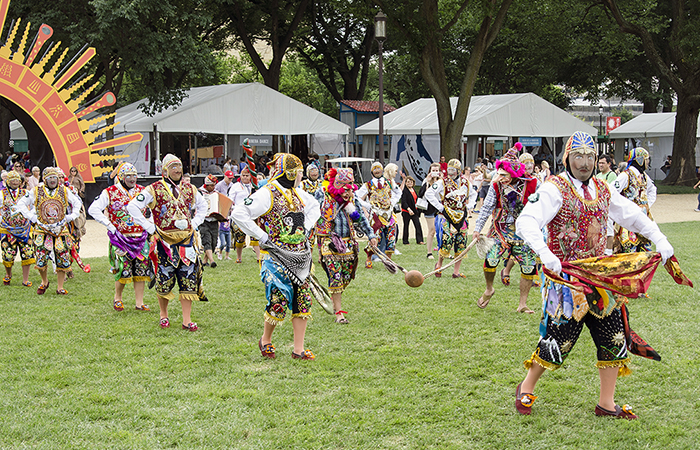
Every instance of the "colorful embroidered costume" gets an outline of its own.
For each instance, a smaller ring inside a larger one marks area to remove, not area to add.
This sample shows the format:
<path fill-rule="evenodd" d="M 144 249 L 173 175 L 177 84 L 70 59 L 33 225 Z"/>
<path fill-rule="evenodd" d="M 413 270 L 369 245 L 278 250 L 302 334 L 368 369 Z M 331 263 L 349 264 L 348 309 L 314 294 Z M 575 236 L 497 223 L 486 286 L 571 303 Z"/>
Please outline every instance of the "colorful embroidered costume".
<path fill-rule="evenodd" d="M 381 176 L 378 177 L 374 175 L 375 169 L 382 169 L 382 165 L 376 161 L 372 166 L 373 179 L 363 184 L 356 193 L 356 197 L 360 200 L 360 205 L 369 211 L 370 216 L 369 222 L 375 234 L 380 240 L 379 249 L 391 257 L 395 250 L 397 228 L 394 207 L 400 202 L 401 196 L 401 191 L 392 180 L 388 180 Z M 371 255 L 372 251 L 365 247 L 366 254 Z"/>
<path fill-rule="evenodd" d="M 18 208 L 27 219 L 36 224 L 34 228 L 34 243 L 36 247 L 36 268 L 40 270 L 47 270 L 51 252 L 55 256 L 56 271 L 69 271 L 71 264 L 70 250 L 73 244 L 68 225 L 79 216 L 82 203 L 79 197 L 71 192 L 67 187 L 59 182 L 54 189 L 49 189 L 46 182 L 27 192 L 17 204 Z M 50 177 L 58 177 L 58 169 L 47 166 L 43 174 L 44 180 Z"/>
<path fill-rule="evenodd" d="M 311 252 L 308 240 L 308 233 L 314 226 L 320 214 L 318 202 L 310 195 L 298 188 L 293 187 L 294 180 L 303 166 L 296 156 L 285 154 L 277 154 L 273 163 L 273 169 L 269 181 L 260 189 L 242 201 L 237 201 L 232 214 L 233 221 L 245 233 L 260 242 L 263 249 L 268 248 L 270 253 L 263 251 L 260 277 L 265 286 L 267 302 L 264 314 L 264 321 L 273 326 L 283 323 L 288 309 L 293 318 L 310 318 L 312 297 L 308 282 L 309 271 L 311 266 Z M 279 258 L 269 256 L 274 251 Z"/>
<path fill-rule="evenodd" d="M 627 159 L 628 167 L 616 179 L 613 184 L 620 194 L 636 204 L 649 219 L 653 220 L 650 209 L 656 199 L 656 185 L 644 171 L 648 165 L 649 155 L 645 148 L 638 147 L 630 151 Z M 644 236 L 631 232 L 623 227 L 619 227 L 615 234 L 614 248 L 620 253 L 626 253 L 652 250 L 651 241 Z"/>
<path fill-rule="evenodd" d="M 31 222 L 27 219 L 18 211 L 13 210 L 20 198 L 26 194 L 26 190 L 20 188 L 12 189 L 9 185 L 9 178 L 15 178 L 19 184 L 20 178 L 19 174 L 15 171 L 9 171 L 4 188 L 0 192 L 0 245 L 2 249 L 2 257 L 4 266 L 11 269 L 19 252 L 23 267 L 35 263 L 35 250 L 33 241 L 31 235 Z"/>
<path fill-rule="evenodd" d="M 467 213 L 469 206 L 469 186 L 462 184 L 460 174 L 461 164 L 458 160 L 454 159 L 448 163 L 448 176 L 435 182 L 432 186 L 427 188 L 425 198 L 442 214 L 445 219 L 442 223 L 442 238 L 439 255 L 444 258 L 449 257 L 451 253 L 458 254 L 466 248 L 466 231 L 468 226 Z"/>
<path fill-rule="evenodd" d="M 171 301 L 175 296 L 172 291 L 177 281 L 180 300 L 199 301 L 206 301 L 202 281 L 202 269 L 199 254 L 201 245 L 196 238 L 195 228 L 203 222 L 207 212 L 207 204 L 194 186 L 188 183 L 173 184 L 169 179 L 163 178 L 145 188 L 128 203 L 127 210 L 137 224 L 155 236 L 156 243 L 152 258 L 157 260 L 156 282 L 155 289 L 158 296 Z M 148 222 L 141 211 L 147 208 L 152 211 L 153 223 Z M 195 209 L 195 217 L 190 220 L 190 212 Z"/>
<path fill-rule="evenodd" d="M 142 281 L 147 282 L 154 276 L 152 265 L 149 259 L 149 245 L 148 234 L 141 226 L 137 224 L 127 210 L 127 206 L 131 200 L 141 193 L 144 187 L 137 184 L 129 191 L 120 182 L 103 190 L 101 194 L 90 206 L 88 212 L 96 221 L 108 228 L 109 243 L 109 258 L 115 280 L 123 284 Z M 107 215 L 103 214 L 106 209 Z"/>
<path fill-rule="evenodd" d="M 337 186 L 350 186 L 349 189 L 354 190 L 353 178 L 351 169 L 331 169 L 328 187 L 324 189 L 323 203 L 321 207 L 321 216 L 316 227 L 321 257 L 321 263 L 328 277 L 328 284 L 330 293 L 342 293 L 348 285 L 355 277 L 358 261 L 359 249 L 354 225 L 357 224 L 369 239 L 376 237 L 366 218 L 361 212 L 359 201 L 354 198 L 350 201 L 344 201 L 341 195 L 343 190 Z"/>

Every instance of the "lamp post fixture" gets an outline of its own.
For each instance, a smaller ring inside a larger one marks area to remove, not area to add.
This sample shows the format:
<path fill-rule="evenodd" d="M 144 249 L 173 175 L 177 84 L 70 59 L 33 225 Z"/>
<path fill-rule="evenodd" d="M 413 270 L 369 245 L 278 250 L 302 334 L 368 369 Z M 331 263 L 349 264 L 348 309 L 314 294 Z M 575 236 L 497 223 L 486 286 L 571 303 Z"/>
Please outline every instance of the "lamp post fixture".
<path fill-rule="evenodd" d="M 386 38 L 386 16 L 380 11 L 375 17 L 375 38 L 378 43 L 379 62 L 378 60 L 379 85 L 379 160 L 382 165 L 384 165 L 384 130 L 383 115 L 384 111 L 383 92 L 383 43 Z"/>
<path fill-rule="evenodd" d="M 599 130 L 600 128 L 599 135 L 599 153 L 602 154 L 603 152 L 603 144 L 601 138 L 602 135 L 603 137 L 603 131 L 602 120 L 604 111 L 604 107 L 603 106 L 599 106 L 599 119 L 600 117 L 599 124 Z"/>

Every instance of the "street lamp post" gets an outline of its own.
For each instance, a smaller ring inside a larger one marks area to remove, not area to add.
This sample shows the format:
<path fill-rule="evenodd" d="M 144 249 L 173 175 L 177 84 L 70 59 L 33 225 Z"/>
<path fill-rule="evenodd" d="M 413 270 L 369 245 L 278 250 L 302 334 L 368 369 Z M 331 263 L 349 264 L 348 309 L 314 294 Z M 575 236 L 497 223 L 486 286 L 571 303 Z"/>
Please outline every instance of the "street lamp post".
<path fill-rule="evenodd" d="M 603 145 L 601 137 L 604 133 L 603 132 L 602 117 L 603 119 L 604 108 L 603 106 L 599 106 L 599 136 L 599 154 L 603 154 Z"/>
<path fill-rule="evenodd" d="M 379 160 L 384 166 L 384 130 L 383 115 L 384 111 L 383 92 L 383 43 L 386 38 L 386 16 L 380 11 L 375 17 L 375 38 L 378 43 L 378 49 L 379 57 L 378 66 L 379 88 Z"/>

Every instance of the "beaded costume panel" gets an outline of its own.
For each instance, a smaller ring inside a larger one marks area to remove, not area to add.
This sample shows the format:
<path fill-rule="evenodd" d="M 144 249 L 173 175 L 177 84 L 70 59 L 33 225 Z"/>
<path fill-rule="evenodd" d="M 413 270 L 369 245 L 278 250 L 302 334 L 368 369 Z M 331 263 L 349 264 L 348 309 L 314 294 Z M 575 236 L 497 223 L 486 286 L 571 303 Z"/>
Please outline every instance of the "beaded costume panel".
<path fill-rule="evenodd" d="M 313 195 L 320 189 L 322 185 L 322 181 L 320 178 L 314 181 L 307 179 L 302 180 L 301 184 L 301 188 L 306 192 Z"/>
<path fill-rule="evenodd" d="M 19 188 L 13 192 L 7 186 L 2 190 L 3 198 L 3 204 L 1 205 L 0 220 L 0 232 L 7 234 L 9 229 L 16 229 L 20 228 L 25 229 L 29 226 L 29 221 L 21 214 L 16 214 L 12 215 L 11 208 L 15 206 L 18 200 L 26 194 L 26 190 Z"/>
<path fill-rule="evenodd" d="M 109 203 L 107 208 L 108 218 L 110 222 L 114 225 L 121 234 L 126 235 L 141 235 L 143 231 L 142 227 L 136 224 L 131 216 L 127 211 L 126 207 L 131 199 L 140 193 L 145 188 L 139 185 L 135 185 L 133 196 L 116 185 L 112 185 L 106 189 L 109 199 Z"/>
<path fill-rule="evenodd" d="M 635 176 L 633 171 L 629 169 L 625 171 L 628 176 L 628 185 L 622 190 L 621 195 L 630 200 L 639 206 L 649 218 L 653 220 L 648 203 L 647 192 L 647 183 L 646 174 L 641 173 Z"/>
<path fill-rule="evenodd" d="M 445 209 L 444 212 L 449 220 L 455 227 L 460 228 L 466 214 L 466 209 L 468 201 L 468 191 L 462 188 L 458 178 L 453 180 L 450 176 L 444 179 L 444 191 L 442 201 Z"/>
<path fill-rule="evenodd" d="M 306 246 L 307 239 L 304 227 L 304 203 L 296 193 L 294 189 L 288 189 L 284 192 L 278 188 L 275 184 L 269 183 L 264 186 L 269 190 L 272 199 L 272 203 L 270 208 L 267 212 L 256 219 L 257 224 L 268 233 L 270 241 L 288 251 L 300 253 L 307 251 Z"/>
<path fill-rule="evenodd" d="M 35 209 L 39 222 L 47 224 L 54 224 L 59 222 L 64 219 L 69 205 L 68 198 L 68 193 L 65 186 L 59 185 L 55 188 L 51 194 L 45 185 L 40 185 L 35 188 Z M 68 234 L 68 227 L 63 227 L 59 235 L 63 235 Z M 35 231 L 41 233 L 45 233 L 45 231 L 38 226 Z"/>
<path fill-rule="evenodd" d="M 187 219 L 187 229 L 191 229 L 191 224 L 190 211 L 194 205 L 195 201 L 195 188 L 190 184 L 182 184 L 179 186 L 180 190 L 180 194 L 176 200 L 170 189 L 162 179 L 148 186 L 154 199 L 149 206 L 153 213 L 154 222 L 157 227 L 164 231 L 180 231 L 175 225 L 175 221 L 182 219 Z"/>
<path fill-rule="evenodd" d="M 605 250 L 608 213 L 611 195 L 607 183 L 594 177 L 589 180 L 589 189 L 594 186 L 596 190 L 596 198 L 592 200 L 585 200 L 579 195 L 571 182 L 561 176 L 554 176 L 549 179 L 559 190 L 562 196 L 562 206 L 557 214 L 548 225 L 549 240 L 548 245 L 551 251 L 563 261 L 568 261 L 603 255 Z"/>

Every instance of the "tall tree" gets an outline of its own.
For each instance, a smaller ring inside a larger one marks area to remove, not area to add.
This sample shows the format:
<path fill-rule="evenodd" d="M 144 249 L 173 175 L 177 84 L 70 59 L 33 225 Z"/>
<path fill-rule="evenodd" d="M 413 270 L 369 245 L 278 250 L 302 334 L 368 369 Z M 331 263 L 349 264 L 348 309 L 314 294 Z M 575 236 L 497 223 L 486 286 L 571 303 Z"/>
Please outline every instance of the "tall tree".
<path fill-rule="evenodd" d="M 441 154 L 448 159 L 458 157 L 460 142 L 472 94 L 485 53 L 498 34 L 513 0 L 489 0 L 473 1 L 467 0 L 444 2 L 436 0 L 374 0 L 388 15 L 389 24 L 400 33 L 415 53 L 420 55 L 419 64 L 420 72 L 436 102 L 441 144 Z M 461 50 L 470 54 L 459 89 L 457 105 L 453 114 L 450 98 L 452 93 L 449 86 L 444 55 L 446 47 L 450 44 L 446 38 L 451 29 L 461 20 L 472 21 L 477 31 L 473 42 L 467 43 Z"/>
<path fill-rule="evenodd" d="M 336 0 L 332 1 L 313 1 L 308 11 L 296 48 L 308 67 L 312 68 L 326 87 L 335 101 L 339 102 L 345 99 L 360 100 L 364 98 L 368 78 L 374 35 L 373 12 L 369 2 L 362 0 L 351 1 Z"/>
<path fill-rule="evenodd" d="M 696 33 L 700 26 L 700 3 L 696 0 L 672 0 L 668 2 L 659 2 L 600 0 L 595 2 L 604 6 L 611 14 L 621 31 L 637 36 L 641 41 L 646 55 L 662 79 L 670 85 L 677 97 L 677 108 L 671 168 L 664 182 L 668 184 L 691 185 L 697 181 L 695 153 L 698 117 L 700 113 L 700 34 Z"/>
<path fill-rule="evenodd" d="M 230 29 L 239 40 L 242 46 L 263 78 L 265 85 L 275 90 L 279 90 L 280 74 L 282 65 L 285 55 L 292 44 L 299 27 L 310 4 L 310 0 L 220 0 L 221 13 L 228 21 L 223 25 Z M 261 42 L 272 50 L 272 56 L 267 63 L 256 45 Z"/>

